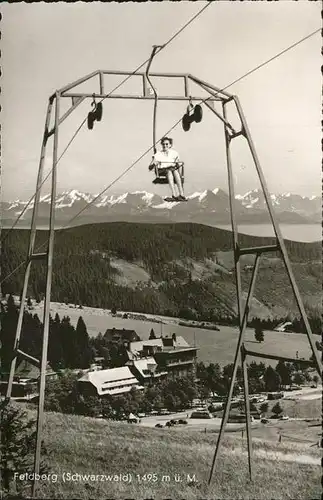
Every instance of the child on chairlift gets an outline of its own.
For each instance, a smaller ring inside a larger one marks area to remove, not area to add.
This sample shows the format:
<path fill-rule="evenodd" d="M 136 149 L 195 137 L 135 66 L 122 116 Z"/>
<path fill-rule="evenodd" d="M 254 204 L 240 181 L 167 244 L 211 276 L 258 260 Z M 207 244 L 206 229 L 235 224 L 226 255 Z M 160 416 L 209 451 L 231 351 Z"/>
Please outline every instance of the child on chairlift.
<path fill-rule="evenodd" d="M 179 171 L 179 154 L 173 148 L 173 140 L 168 137 L 162 137 L 161 142 L 162 150 L 155 153 L 153 156 L 151 164 L 149 166 L 149 170 L 152 170 L 155 166 L 159 166 L 166 169 L 168 183 L 171 189 L 172 193 L 171 201 L 188 201 L 184 194 L 182 182 L 181 177 Z M 175 184 L 179 193 L 176 194 Z"/>

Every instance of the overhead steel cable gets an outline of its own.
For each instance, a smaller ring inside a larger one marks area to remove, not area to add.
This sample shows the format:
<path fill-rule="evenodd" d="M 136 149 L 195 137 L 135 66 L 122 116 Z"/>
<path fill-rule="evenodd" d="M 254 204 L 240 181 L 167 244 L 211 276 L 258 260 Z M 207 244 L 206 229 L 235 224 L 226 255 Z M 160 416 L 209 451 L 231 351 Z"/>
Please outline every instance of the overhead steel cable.
<path fill-rule="evenodd" d="M 321 30 L 318 29 L 294 43 L 278 53 L 274 56 L 260 64 L 237 79 L 231 82 L 217 92 L 214 93 L 213 97 L 235 84 L 271 62 L 306 40 L 313 36 Z M 64 226 L 56 231 L 58 232 L 68 227 L 70 223 L 74 221 L 77 217 L 93 204 L 96 200 L 133 168 L 143 157 L 151 151 L 152 147 L 152 145 L 143 153 L 112 182 L 105 188 L 81 210 Z M 8 279 L 18 270 L 24 265 L 25 261 L 23 261 L 8 275 L 4 279 L 0 281 L 0 285 Z M 168 131 L 163 134 L 163 136 L 169 134 L 182 120 L 182 116 Z M 208 97 L 200 101 L 201 105 L 212 97 Z M 41 249 L 47 242 L 46 240 L 44 243 L 37 248 L 37 251 Z M 132 75 L 128 75 L 128 78 Z"/>
<path fill-rule="evenodd" d="M 156 55 L 162 50 L 164 49 L 178 36 L 198 17 L 210 6 L 212 2 L 209 2 L 202 8 L 191 18 L 164 44 L 158 47 L 155 54 Z M 28 202 L 13 224 L 8 231 L 4 237 L 0 242 L 4 242 L 8 237 L 10 233 L 16 226 L 19 221 L 26 211 L 28 207 L 41 189 L 43 185 L 50 175 L 53 169 L 51 169 L 48 174 Z M 150 58 L 148 58 L 140 65 L 129 75 L 125 78 L 105 96 L 98 102 L 101 103 L 106 99 L 110 97 L 112 93 L 117 90 L 133 76 L 144 66 L 149 62 Z M 57 165 L 66 152 L 69 147 L 76 137 L 81 129 L 87 121 L 87 116 L 80 124 L 57 161 L 56 164 Z"/>
<path fill-rule="evenodd" d="M 316 34 L 317 33 L 321 31 L 321 29 L 318 29 L 313 32 L 299 40 L 293 44 L 289 46 L 269 59 L 265 61 L 246 73 L 241 77 L 238 78 L 222 89 L 220 90 L 225 90 L 230 86 L 238 82 L 244 78 L 250 75 L 262 67 L 266 65 L 279 57 L 295 47 L 301 43 L 305 41 Z"/>

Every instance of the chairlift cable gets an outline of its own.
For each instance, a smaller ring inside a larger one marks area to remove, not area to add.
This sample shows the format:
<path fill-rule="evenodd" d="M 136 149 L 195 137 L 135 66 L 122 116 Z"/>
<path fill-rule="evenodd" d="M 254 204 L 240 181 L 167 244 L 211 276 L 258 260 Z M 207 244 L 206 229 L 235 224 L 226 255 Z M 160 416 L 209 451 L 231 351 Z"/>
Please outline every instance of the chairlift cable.
<path fill-rule="evenodd" d="M 269 59 L 259 65 L 253 69 L 247 72 L 237 79 L 227 85 L 218 91 L 216 95 L 222 91 L 227 89 L 234 84 L 240 81 L 248 76 L 271 62 L 285 53 L 316 34 L 321 31 L 318 29 L 293 44 Z M 81 210 L 62 228 L 56 231 L 58 232 L 61 230 L 66 229 L 69 224 L 73 221 L 85 210 L 90 206 L 104 193 L 134 167 L 152 148 L 150 147 L 128 167 L 113 181 L 104 189 L 90 202 Z M 18 270 L 26 263 L 23 261 L 9 274 L 2 280 L 0 281 L 0 285 L 6 281 Z M 181 123 L 182 117 L 163 135 L 164 136 L 169 134 L 175 127 Z M 200 105 L 201 104 L 207 101 L 211 97 L 208 97 L 200 101 Z M 45 241 L 37 250 L 41 249 L 48 241 Z M 119 86 L 131 76 L 128 76 Z M 115 89 L 106 96 L 107 98 Z M 81 127 L 85 123 L 86 119 L 80 126 Z M 164 47 L 169 43 L 167 42 Z M 182 30 L 185 28 L 183 26 Z"/>
<path fill-rule="evenodd" d="M 210 6 L 212 2 L 209 2 L 202 8 L 190 19 L 164 44 L 157 49 L 155 55 L 165 48 L 181 33 L 198 17 L 202 14 L 204 10 Z M 1 242 L 5 242 L 10 233 L 15 227 L 19 221 L 26 211 L 28 207 L 42 187 L 43 185 L 50 175 L 53 169 L 51 169 L 48 174 L 30 199 L 9 230 L 1 241 Z M 104 97 L 98 102 L 101 103 L 117 90 L 127 81 L 133 76 L 144 66 L 149 62 L 150 58 L 148 58 L 129 75 L 124 79 Z M 75 138 L 81 129 L 87 121 L 87 116 L 80 124 L 57 161 L 56 166 L 59 162 Z"/>
<path fill-rule="evenodd" d="M 246 77 L 253 73 L 262 67 L 266 65 L 276 59 L 301 43 L 305 41 L 317 33 L 321 31 L 321 29 L 318 29 L 301 39 L 286 48 L 269 59 L 260 64 L 256 67 L 246 73 L 242 76 L 233 81 L 228 85 L 221 89 L 221 91 L 225 90 L 234 84 L 240 81 Z"/>

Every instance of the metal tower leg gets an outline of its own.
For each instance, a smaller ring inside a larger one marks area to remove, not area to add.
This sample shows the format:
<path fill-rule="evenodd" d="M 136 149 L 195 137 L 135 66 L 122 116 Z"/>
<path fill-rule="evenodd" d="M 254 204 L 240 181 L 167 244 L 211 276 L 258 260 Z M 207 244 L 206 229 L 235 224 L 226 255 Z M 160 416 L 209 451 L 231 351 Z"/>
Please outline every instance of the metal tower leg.
<path fill-rule="evenodd" d="M 253 456 L 252 449 L 252 445 L 251 422 L 250 404 L 249 397 L 249 391 L 248 376 L 246 358 L 242 344 L 241 350 L 242 372 L 243 376 L 244 394 L 245 411 L 246 421 L 247 442 L 248 452 L 248 461 L 249 473 L 250 481 L 252 481 L 252 454 Z"/>
<path fill-rule="evenodd" d="M 231 139 L 227 129 L 230 129 L 230 135 L 232 132 L 232 126 L 228 127 L 228 123 L 226 111 L 226 104 L 222 103 L 223 115 L 223 120 L 225 124 L 224 130 L 225 134 L 228 177 L 230 208 L 231 223 L 233 238 L 234 259 L 235 267 L 237 302 L 239 322 L 240 332 L 243 328 L 242 305 L 242 294 L 241 271 L 238 238 L 238 233 L 235 212 L 235 197 L 230 147 Z M 250 480 L 252 476 L 251 461 L 252 446 L 250 422 L 250 408 L 249 401 L 248 380 L 246 368 L 243 365 L 243 380 L 245 403 L 246 426 L 249 464 Z M 248 301 L 246 304 L 245 313 L 248 314 Z M 230 411 L 231 398 L 230 402 L 228 411 Z M 256 266 L 258 266 L 258 262 L 256 259 Z M 257 274 L 258 267 L 256 267 L 256 272 Z"/>
<path fill-rule="evenodd" d="M 55 215 L 56 187 L 57 185 L 57 161 L 58 139 L 59 114 L 60 96 L 56 92 L 55 111 L 55 125 L 53 149 L 53 159 L 52 178 L 51 195 L 50 218 L 49 237 L 47 253 L 47 265 L 46 288 L 44 305 L 43 326 L 43 337 L 42 352 L 40 374 L 40 380 L 39 399 L 37 425 L 37 429 L 34 470 L 35 474 L 39 474 L 40 465 L 41 443 L 44 414 L 44 405 L 45 391 L 47 358 L 49 329 L 50 307 L 53 257 L 54 243 Z M 34 478 L 33 485 L 33 496 L 35 496 L 37 482 Z"/>
<path fill-rule="evenodd" d="M 242 288 L 241 281 L 241 273 L 238 249 L 239 249 L 237 224 L 235 214 L 235 200 L 234 183 L 233 176 L 231 155 L 230 150 L 230 137 L 226 125 L 224 127 L 225 136 L 226 154 L 227 165 L 228 183 L 229 193 L 230 213 L 232 233 L 234 258 L 235 272 L 236 283 L 237 303 L 238 310 L 239 324 L 241 325 L 242 314 L 241 303 L 242 294 L 241 293 Z M 222 104 L 223 112 L 223 116 L 225 121 L 227 121 L 225 103 Z"/>
<path fill-rule="evenodd" d="M 225 428 L 228 419 L 236 376 L 238 367 L 239 356 L 243 348 L 243 343 L 250 304 L 253 294 L 257 275 L 259 266 L 259 255 L 257 255 L 254 267 L 246 303 L 244 310 L 242 321 L 240 325 L 240 332 L 233 365 L 233 371 L 227 400 L 223 415 L 219 434 L 213 459 L 208 484 L 210 484 L 213 476 L 214 470 Z M 251 441 L 250 418 L 250 406 L 245 404 L 246 417 L 247 417 L 246 421 L 248 445 L 248 456 L 251 457 Z M 248 395 L 248 387 L 245 383 L 245 402 Z M 251 458 L 249 458 L 249 470 L 251 476 L 251 469 L 250 462 Z M 248 422 L 248 417 L 249 419 L 249 425 Z"/>
<path fill-rule="evenodd" d="M 34 253 L 34 249 L 37 227 L 37 220 L 41 187 L 42 183 L 47 141 L 48 139 L 48 131 L 52 109 L 53 100 L 52 97 L 49 101 L 46 117 L 43 139 L 41 150 L 38 174 L 37 178 L 36 189 L 32 218 L 29 245 L 26 261 L 24 281 L 22 290 L 20 307 L 14 345 L 13 357 L 11 363 L 9 378 L 6 396 L 6 400 L 10 400 L 12 393 L 12 386 L 16 367 L 17 355 L 21 333 L 23 318 L 25 301 L 27 292 L 32 260 L 37 256 Z M 23 355 L 20 350 L 19 354 Z"/>
<path fill-rule="evenodd" d="M 210 473 L 209 480 L 209 484 L 210 484 L 215 467 L 215 465 L 218 453 L 224 433 L 225 426 L 227 422 L 230 410 L 231 403 L 238 365 L 240 351 L 243 341 L 244 330 L 243 326 L 245 314 L 242 319 L 242 295 L 241 274 L 239 256 L 239 249 L 237 225 L 235 215 L 235 198 L 233 177 L 231 156 L 230 149 L 230 137 L 226 125 L 224 128 L 225 136 L 226 154 L 229 192 L 230 213 L 232 232 L 236 285 L 237 303 L 239 322 L 239 327 L 240 331 L 237 350 L 235 354 L 233 370 L 229 391 L 219 433 Z M 227 122 L 225 103 L 222 104 L 224 121 Z M 247 305 L 246 303 L 245 312 L 247 311 Z"/>

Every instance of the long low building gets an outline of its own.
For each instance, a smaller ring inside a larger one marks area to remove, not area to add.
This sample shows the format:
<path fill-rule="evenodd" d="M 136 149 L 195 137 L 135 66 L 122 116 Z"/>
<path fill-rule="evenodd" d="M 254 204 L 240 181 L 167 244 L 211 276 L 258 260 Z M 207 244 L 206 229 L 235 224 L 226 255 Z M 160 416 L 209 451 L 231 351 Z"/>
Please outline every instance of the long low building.
<path fill-rule="evenodd" d="M 143 389 L 137 378 L 133 375 L 128 366 L 124 366 L 122 367 L 114 368 L 96 371 L 90 371 L 84 374 L 78 381 L 79 390 L 84 394 L 91 395 L 95 394 L 99 396 L 103 396 L 107 395 L 112 396 L 127 393 L 133 388 L 139 390 Z"/>

